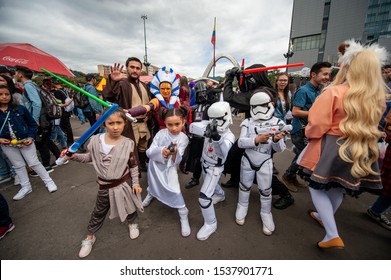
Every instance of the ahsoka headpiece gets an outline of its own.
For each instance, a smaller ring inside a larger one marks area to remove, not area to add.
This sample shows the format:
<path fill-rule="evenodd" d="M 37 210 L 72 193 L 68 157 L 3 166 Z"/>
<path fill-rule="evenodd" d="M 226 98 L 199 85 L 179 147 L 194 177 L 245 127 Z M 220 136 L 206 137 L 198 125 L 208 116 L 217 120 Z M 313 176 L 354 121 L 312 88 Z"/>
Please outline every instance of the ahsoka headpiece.
<path fill-rule="evenodd" d="M 169 109 L 173 108 L 174 105 L 177 101 L 179 94 L 180 87 L 179 86 L 179 80 L 176 76 L 175 72 L 170 68 L 168 68 L 165 66 L 158 71 L 151 82 L 150 86 L 150 90 L 163 106 Z M 160 92 L 159 87 L 162 82 L 167 82 L 171 84 L 172 88 L 169 104 L 166 103 L 163 97 Z"/>
<path fill-rule="evenodd" d="M 338 62 L 340 65 L 346 66 L 348 67 L 351 63 L 354 58 L 361 52 L 365 50 L 369 50 L 375 52 L 377 55 L 379 59 L 381 64 L 383 65 L 385 64 L 387 60 L 388 54 L 385 48 L 381 47 L 377 44 L 367 45 L 369 46 L 364 46 L 357 42 L 353 39 L 346 41 L 340 45 L 338 49 L 339 51 L 339 57 L 340 55 Z"/>

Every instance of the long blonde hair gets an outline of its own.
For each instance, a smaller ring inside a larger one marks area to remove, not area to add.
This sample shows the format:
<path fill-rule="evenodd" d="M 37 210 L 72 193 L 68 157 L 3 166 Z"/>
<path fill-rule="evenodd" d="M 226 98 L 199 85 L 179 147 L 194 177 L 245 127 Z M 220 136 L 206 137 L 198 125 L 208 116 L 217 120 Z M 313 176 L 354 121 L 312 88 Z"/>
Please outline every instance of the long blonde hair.
<path fill-rule="evenodd" d="M 339 156 L 346 162 L 353 164 L 351 171 L 352 176 L 359 178 L 367 176 L 372 173 L 374 175 L 378 173 L 372 169 L 372 164 L 378 159 L 379 153 L 377 143 L 382 134 L 378 129 L 378 125 L 384 110 L 385 91 L 386 86 L 381 73 L 381 64 L 378 56 L 373 50 L 365 49 L 357 54 L 346 69 L 346 73 L 340 73 L 345 75 L 349 84 L 349 88 L 346 93 L 343 102 L 346 117 L 340 122 L 339 127 L 343 135 L 338 140 L 345 140 L 341 145 L 339 149 Z"/>

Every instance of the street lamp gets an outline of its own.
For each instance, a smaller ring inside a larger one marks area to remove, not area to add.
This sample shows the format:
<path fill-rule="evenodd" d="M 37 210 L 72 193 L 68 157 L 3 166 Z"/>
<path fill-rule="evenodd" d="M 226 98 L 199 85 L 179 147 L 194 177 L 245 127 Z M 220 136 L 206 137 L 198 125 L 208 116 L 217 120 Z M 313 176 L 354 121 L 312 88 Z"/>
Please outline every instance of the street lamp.
<path fill-rule="evenodd" d="M 142 14 L 141 19 L 143 19 L 144 23 L 144 35 L 145 45 L 145 49 L 144 64 L 146 68 L 151 65 L 148 61 L 147 58 L 147 50 L 146 33 L 146 29 L 145 20 L 147 19 L 147 15 L 143 15 Z M 148 73 L 148 69 L 146 69 L 147 71 Z"/>

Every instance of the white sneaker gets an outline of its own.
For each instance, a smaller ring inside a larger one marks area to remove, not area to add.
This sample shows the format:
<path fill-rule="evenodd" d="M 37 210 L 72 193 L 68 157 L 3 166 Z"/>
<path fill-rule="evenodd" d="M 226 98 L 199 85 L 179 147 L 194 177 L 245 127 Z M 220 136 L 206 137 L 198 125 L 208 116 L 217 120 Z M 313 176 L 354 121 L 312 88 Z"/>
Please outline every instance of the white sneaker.
<path fill-rule="evenodd" d="M 30 187 L 22 187 L 19 191 L 12 199 L 17 201 L 22 199 L 27 195 L 32 192 L 32 188 Z"/>
<path fill-rule="evenodd" d="M 143 207 L 145 207 L 149 206 L 154 197 L 148 193 L 147 194 L 147 195 L 143 201 Z"/>
<path fill-rule="evenodd" d="M 46 185 L 46 186 L 49 192 L 51 193 L 57 191 L 57 187 L 55 183 L 53 182 L 49 183 Z"/>
<path fill-rule="evenodd" d="M 139 228 L 138 224 L 129 224 L 129 231 L 130 239 L 136 239 L 139 235 Z"/>
<path fill-rule="evenodd" d="M 20 185 L 21 183 L 20 179 L 18 175 L 15 175 L 14 180 L 14 185 Z"/>
<path fill-rule="evenodd" d="M 95 236 L 94 235 L 92 240 L 90 240 L 86 239 L 82 241 L 81 248 L 79 252 L 79 258 L 84 258 L 88 256 L 91 253 L 92 249 L 93 246 L 96 240 Z"/>
<path fill-rule="evenodd" d="M 213 194 L 211 198 L 213 202 L 213 204 L 217 204 L 217 203 L 225 201 L 225 195 L 215 194 Z"/>
<path fill-rule="evenodd" d="M 216 223 L 210 225 L 206 224 L 204 224 L 198 232 L 197 235 L 197 239 L 201 241 L 203 241 L 209 238 L 217 229 L 217 222 L 214 222 Z"/>

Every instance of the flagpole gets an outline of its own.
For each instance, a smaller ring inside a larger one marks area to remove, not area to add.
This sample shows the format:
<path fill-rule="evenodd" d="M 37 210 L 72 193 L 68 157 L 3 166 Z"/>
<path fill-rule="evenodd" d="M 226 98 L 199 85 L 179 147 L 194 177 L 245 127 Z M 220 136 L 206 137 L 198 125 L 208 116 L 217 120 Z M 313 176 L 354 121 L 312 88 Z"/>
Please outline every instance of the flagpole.
<path fill-rule="evenodd" d="M 215 76 L 216 59 L 215 53 L 216 47 L 216 17 L 214 17 L 214 27 L 212 35 L 212 43 L 214 48 L 213 51 L 213 79 Z"/>

